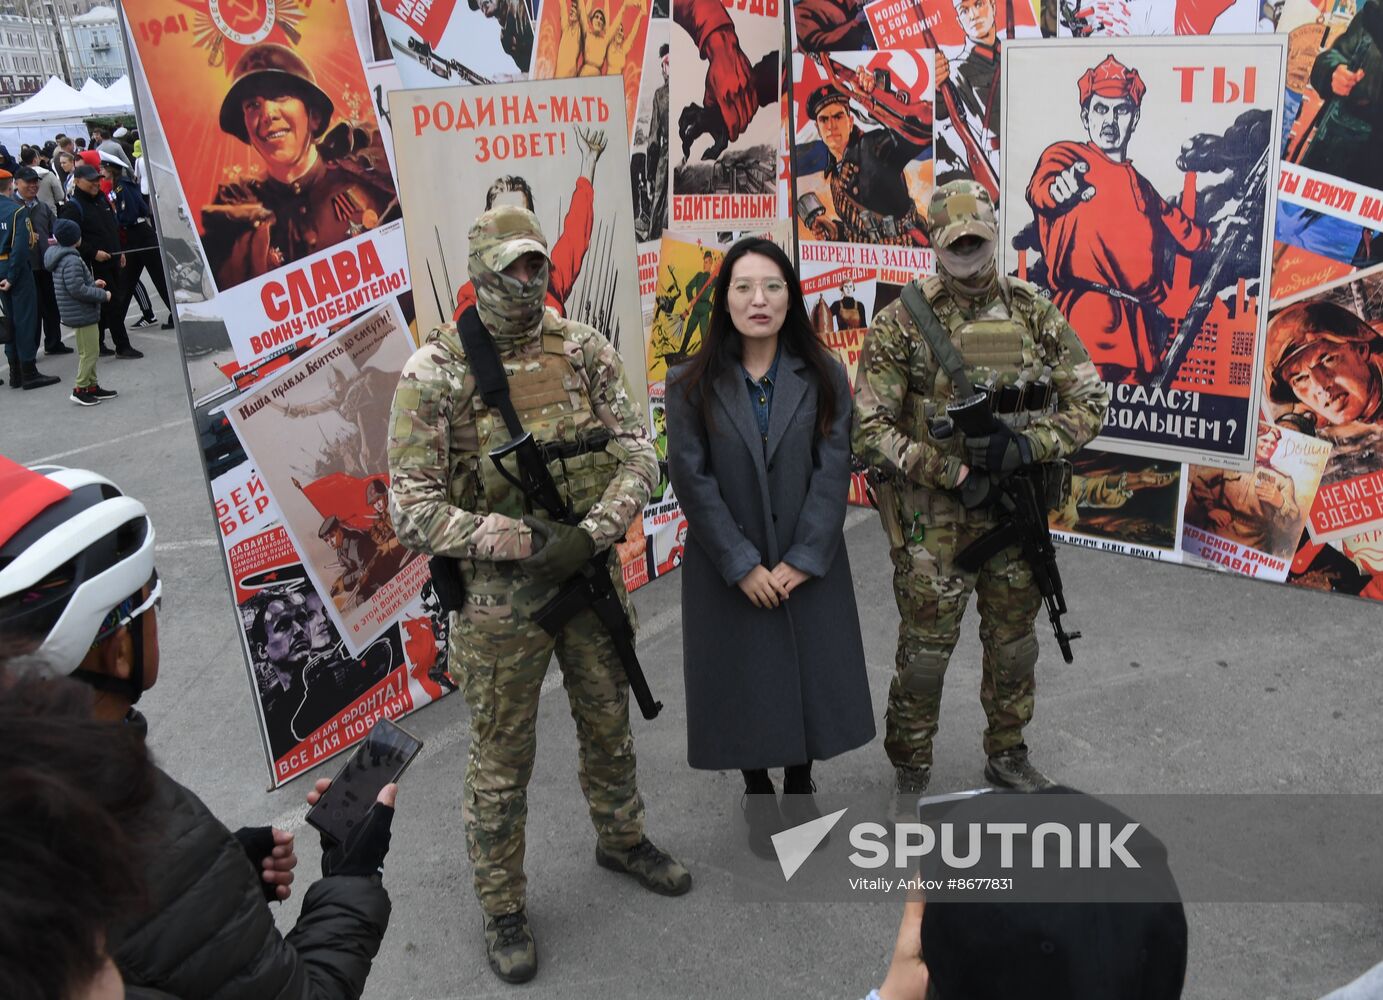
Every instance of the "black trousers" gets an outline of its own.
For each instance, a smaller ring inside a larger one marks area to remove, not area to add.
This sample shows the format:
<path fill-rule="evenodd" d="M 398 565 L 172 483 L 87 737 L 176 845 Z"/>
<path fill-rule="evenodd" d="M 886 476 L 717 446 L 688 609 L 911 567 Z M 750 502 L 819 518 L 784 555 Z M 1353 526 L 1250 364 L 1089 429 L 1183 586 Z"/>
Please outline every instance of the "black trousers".
<path fill-rule="evenodd" d="M 140 284 L 141 275 L 147 270 L 154 286 L 166 308 L 171 308 L 157 236 L 153 226 L 146 223 L 129 227 L 127 234 L 128 245 L 137 249 L 126 253 L 126 267 L 124 271 L 124 283 L 120 288 L 120 295 L 124 302 L 123 309 L 127 312 L 130 300 L 136 296 L 136 290 Z M 152 316 L 152 310 L 147 303 L 147 292 L 140 302 L 142 316 Z"/>
<path fill-rule="evenodd" d="M 41 325 L 42 341 L 45 349 L 51 349 L 61 345 L 61 326 L 58 305 L 56 299 L 52 274 L 45 269 L 33 271 L 37 289 L 38 311 Z"/>
<path fill-rule="evenodd" d="M 105 334 L 108 330 L 116 351 L 130 348 L 131 344 L 125 326 L 124 319 L 128 301 L 121 293 L 123 277 L 118 257 L 113 257 L 108 261 L 94 263 L 93 270 L 96 279 L 105 281 L 105 287 L 113 291 L 112 298 L 100 306 L 100 324 L 103 344 Z"/>

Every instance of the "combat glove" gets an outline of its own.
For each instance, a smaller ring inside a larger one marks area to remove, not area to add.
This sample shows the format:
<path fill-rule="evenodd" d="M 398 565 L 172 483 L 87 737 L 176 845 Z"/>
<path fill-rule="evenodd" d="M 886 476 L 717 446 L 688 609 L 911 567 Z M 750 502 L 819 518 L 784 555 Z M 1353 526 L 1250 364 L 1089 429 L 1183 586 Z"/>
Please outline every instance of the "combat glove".
<path fill-rule="evenodd" d="M 1033 463 L 1031 440 L 1024 435 L 1016 433 L 1005 424 L 998 424 L 992 434 L 976 437 L 968 437 L 965 442 L 967 462 L 972 468 L 984 469 L 1002 478 Z"/>
<path fill-rule="evenodd" d="M 977 510 L 995 505 L 1002 494 L 993 475 L 984 470 L 972 468 L 969 474 L 959 488 L 962 505 L 968 510 Z"/>
<path fill-rule="evenodd" d="M 589 533 L 578 527 L 555 522 L 545 521 L 526 515 L 523 520 L 533 532 L 535 543 L 534 554 L 520 561 L 520 565 L 529 576 L 542 583 L 554 585 L 564 582 L 577 572 L 595 553 L 594 541 Z"/>

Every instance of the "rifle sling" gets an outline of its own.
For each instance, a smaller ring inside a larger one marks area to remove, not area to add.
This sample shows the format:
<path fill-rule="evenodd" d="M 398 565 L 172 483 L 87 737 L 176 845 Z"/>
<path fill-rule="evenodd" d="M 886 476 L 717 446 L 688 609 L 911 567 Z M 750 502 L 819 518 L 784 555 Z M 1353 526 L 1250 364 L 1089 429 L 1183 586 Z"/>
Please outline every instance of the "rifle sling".
<path fill-rule="evenodd" d="M 965 371 L 963 360 L 927 299 L 914 281 L 903 287 L 901 294 L 902 302 L 926 341 L 935 359 L 950 379 L 958 399 L 968 399 L 974 395 L 974 389 Z"/>
<path fill-rule="evenodd" d="M 478 308 L 473 305 L 462 313 L 458 320 L 458 330 L 463 350 L 470 368 L 476 379 L 478 391 L 486 405 L 498 410 L 511 437 L 518 440 L 525 433 L 522 423 L 512 403 L 507 377 L 495 343 L 479 317 Z"/>

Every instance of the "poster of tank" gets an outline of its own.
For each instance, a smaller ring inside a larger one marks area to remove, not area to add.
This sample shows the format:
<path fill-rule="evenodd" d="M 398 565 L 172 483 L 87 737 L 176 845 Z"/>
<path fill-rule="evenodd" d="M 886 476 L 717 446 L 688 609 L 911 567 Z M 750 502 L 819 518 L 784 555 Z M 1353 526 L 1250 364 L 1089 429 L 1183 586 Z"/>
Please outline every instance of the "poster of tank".
<path fill-rule="evenodd" d="M 1383 120 L 1379 110 L 1383 84 L 1383 8 L 1376 0 L 1357 3 L 1331 0 L 1289 0 L 1281 5 L 1276 30 L 1287 39 L 1288 52 L 1277 237 L 1294 259 L 1306 253 L 1348 269 L 1363 269 L 1383 262 L 1383 158 Z M 1273 291 L 1275 300 L 1309 289 L 1302 281 L 1280 281 Z"/>
<path fill-rule="evenodd" d="M 426 560 L 404 547 L 395 536 L 388 505 L 387 429 L 389 407 L 401 370 L 414 349 L 400 311 L 394 303 L 373 312 L 233 402 L 226 411 L 240 441 L 282 513 L 284 526 L 318 594 L 327 596 L 325 611 L 353 654 L 359 655 L 419 593 L 429 578 Z"/>
<path fill-rule="evenodd" d="M 1074 40 L 1015 40 L 1004 47 L 1004 198 L 1000 206 L 1002 269 L 1039 285 L 1077 331 L 1111 393 L 1111 404 L 1095 447 L 1112 452 L 1245 470 L 1251 466 L 1259 405 L 1270 262 L 1285 42 L 1272 35 L 1132 39 L 1093 43 Z"/>
<path fill-rule="evenodd" d="M 1333 542 L 1383 527 L 1383 333 L 1383 267 L 1377 267 L 1276 305 L 1268 323 L 1267 357 L 1264 372 L 1265 409 L 1273 423 L 1331 445 L 1319 490 L 1305 524 L 1313 543 Z"/>
<path fill-rule="evenodd" d="M 932 189 L 933 118 L 932 51 L 795 54 L 793 144 L 798 240 L 906 247 L 928 246 L 924 217 Z"/>
<path fill-rule="evenodd" d="M 783 16 L 775 0 L 751 0 L 728 7 L 722 0 L 674 0 L 671 39 L 670 130 L 675 127 L 679 138 L 675 144 L 669 227 L 677 231 L 720 231 L 767 228 L 777 217 L 778 148 L 781 140 L 780 79 Z"/>
<path fill-rule="evenodd" d="M 187 204 L 238 364 L 250 365 L 409 289 L 405 249 L 396 187 L 345 5 L 257 4 L 226 6 L 212 0 L 184 4 L 168 0 L 132 0 L 125 7 L 131 42 L 148 86 L 146 101 L 157 115 L 182 198 Z"/>
<path fill-rule="evenodd" d="M 534 212 L 548 240 L 551 263 L 546 304 L 561 315 L 595 327 L 614 344 L 630 374 L 644 370 L 644 329 L 641 316 L 623 92 L 617 76 L 570 80 L 535 80 L 491 87 L 459 87 L 398 91 L 391 95 L 396 152 L 408 226 L 408 260 L 420 286 L 415 299 L 420 333 L 450 321 L 476 301 L 468 270 L 468 233 L 476 217 L 495 205 L 515 204 Z M 646 384 L 634 374 L 628 381 L 641 406 L 646 403 Z"/>
<path fill-rule="evenodd" d="M 1141 456 L 1120 455 L 1087 447 L 1072 456 L 1072 486 L 1064 504 L 1049 514 L 1049 528 L 1059 539 L 1070 544 L 1161 561 L 1182 561 L 1177 542 L 1184 465 Z"/>
<path fill-rule="evenodd" d="M 646 41 L 649 33 L 650 15 L 648 0 L 550 0 L 542 7 L 531 79 L 567 79 L 611 76 L 620 78 L 630 132 L 636 121 L 641 77 L 646 65 Z"/>
<path fill-rule="evenodd" d="M 477 85 L 507 82 L 527 78 L 535 49 L 535 27 L 538 19 L 537 0 L 362 0 L 379 11 L 378 21 L 397 65 L 403 87 L 411 88 L 460 84 Z"/>

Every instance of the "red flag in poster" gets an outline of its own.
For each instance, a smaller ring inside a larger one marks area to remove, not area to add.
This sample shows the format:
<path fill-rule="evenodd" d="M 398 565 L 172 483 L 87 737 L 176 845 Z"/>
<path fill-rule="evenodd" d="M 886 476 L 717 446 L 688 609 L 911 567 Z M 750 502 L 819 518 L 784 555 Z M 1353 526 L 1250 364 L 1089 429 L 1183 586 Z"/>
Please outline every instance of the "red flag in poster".
<path fill-rule="evenodd" d="M 337 472 L 303 485 L 296 478 L 292 481 L 324 519 L 334 516 L 347 526 L 367 531 L 377 518 L 367 500 L 367 488 L 371 479 L 378 479 L 387 487 L 387 476 L 377 476 L 364 478 Z"/>
<path fill-rule="evenodd" d="M 378 0 L 382 11 L 393 15 L 403 22 L 425 42 L 434 49 L 440 45 L 442 36 L 452 16 L 455 0 Z"/>

